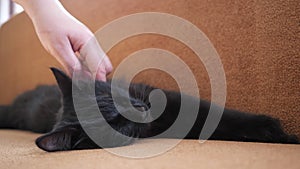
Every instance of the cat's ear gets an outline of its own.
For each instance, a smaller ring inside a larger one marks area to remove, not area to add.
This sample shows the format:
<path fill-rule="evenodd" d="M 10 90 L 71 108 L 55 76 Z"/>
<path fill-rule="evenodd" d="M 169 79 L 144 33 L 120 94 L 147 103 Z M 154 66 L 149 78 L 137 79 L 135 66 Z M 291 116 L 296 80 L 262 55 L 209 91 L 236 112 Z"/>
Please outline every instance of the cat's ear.
<path fill-rule="evenodd" d="M 72 92 L 72 80 L 62 71 L 56 68 L 52 68 L 54 67 L 50 68 L 54 75 L 56 79 L 58 85 L 61 91 L 64 96 L 71 96 Z"/>
<path fill-rule="evenodd" d="M 36 141 L 35 140 L 37 146 L 42 149 L 49 152 L 58 151 L 71 150 L 72 148 L 72 136 L 74 136 L 77 134 L 76 129 L 74 130 L 73 128 L 71 129 L 66 128 L 66 129 L 51 132 L 37 138 Z"/>

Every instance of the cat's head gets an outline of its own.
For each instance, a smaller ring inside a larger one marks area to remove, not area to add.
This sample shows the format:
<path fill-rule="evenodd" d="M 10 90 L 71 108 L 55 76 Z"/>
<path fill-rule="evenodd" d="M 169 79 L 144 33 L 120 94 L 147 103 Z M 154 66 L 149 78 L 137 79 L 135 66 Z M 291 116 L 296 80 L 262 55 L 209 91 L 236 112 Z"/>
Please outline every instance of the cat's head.
<path fill-rule="evenodd" d="M 80 149 L 103 148 L 121 146 L 126 145 L 134 141 L 142 132 L 146 132 L 149 127 L 149 123 L 136 123 L 125 118 L 118 110 L 123 110 L 122 114 L 128 114 L 136 116 L 136 118 L 142 121 L 148 121 L 150 117 L 150 113 L 146 110 L 150 109 L 142 100 L 132 96 L 130 96 L 130 103 L 135 108 L 137 113 L 132 114 L 132 109 L 128 109 L 128 107 L 121 104 L 123 99 L 127 99 L 125 92 L 129 92 L 120 87 L 112 89 L 117 95 L 119 102 L 116 106 L 112 97 L 111 86 L 111 82 L 106 82 L 96 81 L 94 85 L 94 93 L 85 92 L 85 87 L 90 87 L 91 83 L 89 82 L 81 81 L 81 85 L 74 84 L 70 78 L 63 72 L 55 68 L 51 68 L 63 96 L 63 112 L 57 122 L 52 131 L 38 138 L 36 141 L 38 147 L 46 151 L 58 151 Z M 96 134 L 98 139 L 102 139 L 102 143 L 101 146 L 95 144 L 93 140 L 89 137 L 84 129 L 88 129 L 92 133 Z M 78 120 L 78 112 L 75 112 L 74 99 L 76 96 L 79 101 L 80 113 L 84 115 L 84 120 Z M 117 130 L 119 134 L 113 133 L 108 129 L 107 122 L 116 132 Z M 75 88 L 80 94 L 80 99 L 74 92 Z M 100 109 L 95 111 L 95 105 L 92 104 L 97 102 L 96 106 Z M 98 116 L 100 111 L 102 114 L 102 118 Z M 122 137 L 122 135 L 129 136 L 127 137 Z M 117 105 L 119 109 L 116 108 Z"/>

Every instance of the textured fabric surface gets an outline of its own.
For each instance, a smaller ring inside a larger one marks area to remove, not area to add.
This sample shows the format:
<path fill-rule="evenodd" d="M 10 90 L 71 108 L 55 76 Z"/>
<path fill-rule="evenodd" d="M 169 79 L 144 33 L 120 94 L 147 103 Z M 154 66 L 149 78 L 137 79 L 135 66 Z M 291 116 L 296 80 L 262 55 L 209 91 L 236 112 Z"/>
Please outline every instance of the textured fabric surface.
<path fill-rule="evenodd" d="M 94 168 L 113 169 L 120 168 L 124 169 L 145 168 L 154 168 L 158 169 L 169 168 L 176 169 L 189 168 L 230 169 L 235 168 L 244 169 L 248 168 L 263 169 L 273 168 L 271 169 L 298 169 L 300 166 L 299 162 L 300 154 L 300 146 L 294 145 L 267 144 L 217 141 L 208 141 L 202 144 L 195 140 L 185 140 L 180 143 L 176 147 L 161 155 L 154 157 L 143 159 L 131 159 L 114 155 L 104 150 L 99 149 L 95 150 L 72 151 L 66 152 L 48 153 L 41 150 L 35 146 L 34 141 L 38 134 L 19 131 L 5 130 L 0 130 L 0 159 L 0 169 L 50 169 L 83 168 L 87 169 Z M 152 151 L 159 148 L 163 144 L 169 144 L 172 140 L 163 140 L 142 140 L 130 146 L 117 148 L 126 151 L 147 147 L 146 151 Z"/>

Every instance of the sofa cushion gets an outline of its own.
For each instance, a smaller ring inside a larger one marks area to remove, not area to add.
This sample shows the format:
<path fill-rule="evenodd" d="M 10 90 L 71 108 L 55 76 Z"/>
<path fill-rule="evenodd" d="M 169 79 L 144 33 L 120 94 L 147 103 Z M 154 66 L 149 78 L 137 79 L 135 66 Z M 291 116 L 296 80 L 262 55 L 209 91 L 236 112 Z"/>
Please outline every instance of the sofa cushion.
<path fill-rule="evenodd" d="M 40 135 L 38 134 L 23 131 L 9 130 L 0 130 L 0 158 L 1 168 L 18 169 L 25 169 L 29 168 L 34 169 L 60 169 L 70 168 L 77 169 L 86 168 L 84 169 L 95 168 L 113 169 L 120 168 L 124 169 L 157 168 L 155 169 L 170 168 L 174 169 L 191 168 L 228 169 L 237 168 L 241 169 L 248 168 L 262 169 L 265 168 L 280 169 L 284 168 L 291 169 L 298 169 L 300 166 L 299 162 L 300 156 L 300 146 L 296 145 L 271 144 L 257 143 L 234 142 L 220 141 L 207 141 L 201 144 L 196 140 L 183 140 L 179 145 L 163 154 L 154 157 L 141 159 L 134 159 L 122 157 L 112 154 L 102 149 L 86 150 L 72 151 L 49 153 L 40 149 L 34 144 L 34 140 Z M 129 146 L 113 148 L 134 153 L 134 149 L 145 149 L 145 151 L 154 151 L 161 148 L 164 145 L 172 143 L 174 140 L 166 139 L 149 140 L 141 140 L 134 144 Z"/>

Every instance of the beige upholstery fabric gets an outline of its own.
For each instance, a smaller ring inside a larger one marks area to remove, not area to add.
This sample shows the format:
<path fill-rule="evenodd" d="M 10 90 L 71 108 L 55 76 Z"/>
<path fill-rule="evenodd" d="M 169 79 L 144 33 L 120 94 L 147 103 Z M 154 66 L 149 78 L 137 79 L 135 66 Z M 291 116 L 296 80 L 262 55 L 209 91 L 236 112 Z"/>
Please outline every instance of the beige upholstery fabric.
<path fill-rule="evenodd" d="M 132 159 L 116 156 L 104 150 L 99 149 L 95 150 L 88 150 L 48 153 L 38 149 L 34 144 L 34 140 L 39 135 L 21 131 L 0 130 L 0 154 L 0 168 L 7 169 L 68 169 L 66 168 L 81 169 L 83 168 L 88 169 L 92 168 L 103 169 L 138 169 L 145 168 L 168 169 L 181 169 L 185 168 L 189 169 L 193 168 L 198 169 L 229 169 L 236 168 L 243 169 L 247 168 L 252 169 L 283 169 L 299 169 L 300 146 L 294 145 L 290 145 L 250 143 L 215 141 L 208 141 L 203 144 L 199 144 L 197 140 L 185 140 L 175 147 L 164 154 L 155 157 L 143 159 Z M 133 145 L 119 148 L 125 151 L 132 151 L 136 149 L 148 147 L 148 150 L 159 149 L 161 144 L 167 144 L 172 141 L 163 139 L 161 140 L 143 140 Z"/>

